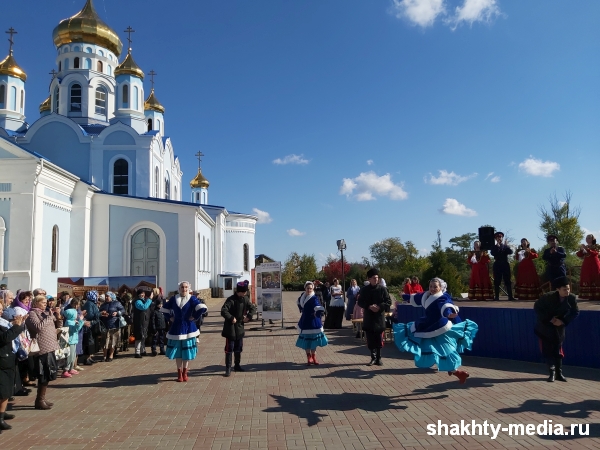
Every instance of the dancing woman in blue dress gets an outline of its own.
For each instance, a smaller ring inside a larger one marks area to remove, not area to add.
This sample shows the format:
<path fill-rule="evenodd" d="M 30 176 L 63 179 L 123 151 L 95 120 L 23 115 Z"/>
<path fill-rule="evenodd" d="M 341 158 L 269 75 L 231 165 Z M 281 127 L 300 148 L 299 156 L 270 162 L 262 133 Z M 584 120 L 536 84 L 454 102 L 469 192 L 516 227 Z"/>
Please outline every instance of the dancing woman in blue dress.
<path fill-rule="evenodd" d="M 438 370 L 447 371 L 450 376 L 455 375 L 462 385 L 470 375 L 465 370 L 458 370 L 462 362 L 460 355 L 466 349 L 470 350 L 478 328 L 475 322 L 468 320 L 463 321 L 458 315 L 459 308 L 453 304 L 451 296 L 446 291 L 447 284 L 441 278 L 433 278 L 429 284 L 429 290 L 423 293 L 402 296 L 405 300 L 409 300 L 411 305 L 415 307 L 423 307 L 426 315 L 408 324 L 399 323 L 393 324 L 395 345 L 402 351 L 414 354 L 415 366 L 422 368 L 427 368 L 437 364 Z"/>

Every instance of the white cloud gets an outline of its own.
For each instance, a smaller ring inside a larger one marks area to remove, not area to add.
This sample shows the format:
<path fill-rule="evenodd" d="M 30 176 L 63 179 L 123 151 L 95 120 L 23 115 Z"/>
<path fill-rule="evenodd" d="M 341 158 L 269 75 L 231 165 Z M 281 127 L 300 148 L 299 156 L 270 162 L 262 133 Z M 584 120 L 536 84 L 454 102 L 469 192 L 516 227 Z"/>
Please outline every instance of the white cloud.
<path fill-rule="evenodd" d="M 532 155 L 529 158 L 522 162 L 518 164 L 519 169 L 525 172 L 530 175 L 536 176 L 549 177 L 553 176 L 553 173 L 560 170 L 560 166 L 557 162 L 547 161 L 543 161 L 539 159 L 535 159 Z"/>
<path fill-rule="evenodd" d="M 468 208 L 463 204 L 459 203 L 456 199 L 447 198 L 440 212 L 451 215 L 455 215 L 471 217 L 477 215 L 476 211 Z"/>
<path fill-rule="evenodd" d="M 489 177 L 490 178 L 494 173 L 495 172 L 491 172 L 489 173 L 488 173 L 484 180 L 485 181 L 487 181 Z"/>
<path fill-rule="evenodd" d="M 287 232 L 290 236 L 295 237 L 302 236 L 306 234 L 305 232 L 302 232 L 296 229 L 292 228 L 292 229 L 287 230 Z"/>
<path fill-rule="evenodd" d="M 501 14 L 496 0 L 465 0 L 462 6 L 458 6 L 455 8 L 454 15 L 445 21 L 452 26 L 453 30 L 462 23 L 466 23 L 471 25 L 475 22 L 490 22 L 492 19 Z"/>
<path fill-rule="evenodd" d="M 450 185 L 455 186 L 473 177 L 477 176 L 477 172 L 468 176 L 461 176 L 453 172 L 449 172 L 445 170 L 439 170 L 439 175 L 436 179 L 430 172 L 429 178 L 425 177 L 424 179 L 426 183 L 436 185 Z"/>
<path fill-rule="evenodd" d="M 500 176 L 495 176 L 489 180 L 491 181 L 489 182 L 495 183 L 500 182 L 501 179 Z"/>
<path fill-rule="evenodd" d="M 367 161 L 367 165 L 369 165 L 369 166 L 375 163 L 374 162 L 374 161 L 370 159 L 368 160 Z"/>
<path fill-rule="evenodd" d="M 353 179 L 348 178 L 344 178 L 339 194 L 349 196 L 353 195 L 356 200 L 363 201 L 375 200 L 376 196 L 387 196 L 393 200 L 403 200 L 409 197 L 407 193 L 403 188 L 401 184 L 394 184 L 389 173 L 381 176 L 377 175 L 372 171 L 362 173 Z"/>
<path fill-rule="evenodd" d="M 444 17 L 443 23 L 449 26 L 454 30 L 460 25 L 464 23 L 471 25 L 476 22 L 489 22 L 498 16 L 502 14 L 498 5 L 498 0 L 463 0 L 462 5 L 455 7 L 453 12 L 449 14 L 447 8 L 448 0 L 392 0 L 391 12 L 396 18 L 408 20 L 412 24 L 425 28 L 433 25 L 438 18 Z"/>
<path fill-rule="evenodd" d="M 433 25 L 437 17 L 445 13 L 445 0 L 393 0 L 392 13 L 398 18 L 406 19 L 413 24 L 424 28 Z"/>
<path fill-rule="evenodd" d="M 254 213 L 258 218 L 258 223 L 261 224 L 266 224 L 272 222 L 272 219 L 269 213 L 265 211 L 263 211 L 257 208 L 252 209 Z"/>
<path fill-rule="evenodd" d="M 273 163 L 278 165 L 295 164 L 308 164 L 309 160 L 305 159 L 303 154 L 298 155 L 294 154 L 286 155 L 283 159 L 279 158 L 273 160 Z"/>

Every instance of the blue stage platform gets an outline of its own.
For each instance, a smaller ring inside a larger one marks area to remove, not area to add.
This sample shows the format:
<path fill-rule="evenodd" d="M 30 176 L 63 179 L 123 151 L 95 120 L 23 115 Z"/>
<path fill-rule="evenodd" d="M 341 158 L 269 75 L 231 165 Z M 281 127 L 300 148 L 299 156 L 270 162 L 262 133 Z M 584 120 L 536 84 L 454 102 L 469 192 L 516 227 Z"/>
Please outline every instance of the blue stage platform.
<path fill-rule="evenodd" d="M 477 323 L 479 327 L 473 346 L 472 351 L 466 351 L 465 355 L 518 360 L 533 362 L 544 362 L 540 353 L 538 338 L 534 334 L 533 330 L 536 319 L 532 303 L 530 308 L 513 308 L 474 306 L 457 303 L 460 308 L 459 316 L 463 319 L 469 319 Z M 581 310 L 579 317 L 566 328 L 566 339 L 563 348 L 565 356 L 564 365 L 579 366 L 593 368 L 600 368 L 600 311 Z M 405 323 L 413 321 L 425 314 L 423 308 L 411 306 L 407 304 L 396 304 L 397 313 L 399 322 Z"/>

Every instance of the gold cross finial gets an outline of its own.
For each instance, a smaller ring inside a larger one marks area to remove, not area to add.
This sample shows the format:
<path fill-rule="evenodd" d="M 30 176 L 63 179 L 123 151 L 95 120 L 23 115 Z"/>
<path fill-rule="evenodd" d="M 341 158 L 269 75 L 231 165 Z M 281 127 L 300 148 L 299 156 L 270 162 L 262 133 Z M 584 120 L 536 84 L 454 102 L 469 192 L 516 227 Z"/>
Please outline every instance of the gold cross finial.
<path fill-rule="evenodd" d="M 154 76 L 158 75 L 157 74 L 154 70 L 152 70 L 147 74 L 151 77 L 151 81 L 152 89 L 154 89 Z"/>
<path fill-rule="evenodd" d="M 130 26 L 128 26 L 128 27 L 124 32 L 128 34 L 127 41 L 128 39 L 128 49 L 130 53 L 131 51 L 131 42 L 132 44 L 131 34 L 135 32 L 135 30 Z"/>
<path fill-rule="evenodd" d="M 51 72 L 48 73 L 51 75 L 52 75 L 52 79 L 54 79 L 56 77 L 57 73 L 53 68 Z"/>
<path fill-rule="evenodd" d="M 5 33 L 10 35 L 9 42 L 10 43 L 9 50 L 9 54 L 11 54 L 12 56 L 13 50 L 13 46 L 14 42 L 13 37 L 14 34 L 18 34 L 14 29 L 13 27 L 10 27 L 8 31 L 5 32 Z"/>
<path fill-rule="evenodd" d="M 195 155 L 197 158 L 199 162 L 199 171 L 201 168 L 201 158 L 205 155 L 200 151 L 195 154 Z"/>

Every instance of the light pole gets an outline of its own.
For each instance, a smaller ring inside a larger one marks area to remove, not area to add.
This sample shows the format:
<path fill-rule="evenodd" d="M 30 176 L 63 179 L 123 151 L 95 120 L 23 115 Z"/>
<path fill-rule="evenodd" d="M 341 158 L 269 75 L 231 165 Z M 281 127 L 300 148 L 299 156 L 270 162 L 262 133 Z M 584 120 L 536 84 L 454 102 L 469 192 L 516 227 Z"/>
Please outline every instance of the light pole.
<path fill-rule="evenodd" d="M 346 301 L 345 292 L 345 284 L 344 265 L 344 261 L 343 252 L 346 248 L 346 244 L 344 239 L 340 239 L 342 240 L 337 240 L 337 245 L 338 249 L 341 253 L 342 271 L 342 280 L 343 294 L 344 304 Z"/>

